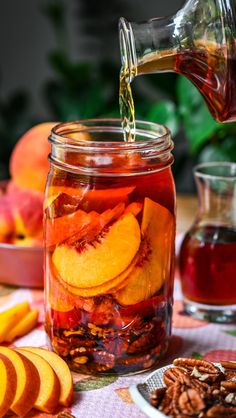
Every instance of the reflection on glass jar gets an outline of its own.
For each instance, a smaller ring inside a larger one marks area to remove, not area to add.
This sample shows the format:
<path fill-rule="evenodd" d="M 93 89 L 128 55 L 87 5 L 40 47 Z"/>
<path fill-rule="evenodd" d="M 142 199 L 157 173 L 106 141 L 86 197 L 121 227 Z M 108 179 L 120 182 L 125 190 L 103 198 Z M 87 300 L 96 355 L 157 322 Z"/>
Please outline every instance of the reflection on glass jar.
<path fill-rule="evenodd" d="M 70 124 L 61 124 L 54 129 L 50 138 L 52 149 L 50 158 L 51 168 L 47 185 L 45 202 L 46 286 L 46 328 L 53 349 L 65 359 L 73 370 L 89 373 L 119 373 L 123 374 L 141 371 L 153 367 L 167 348 L 171 330 L 172 300 L 174 261 L 175 211 L 175 190 L 170 166 L 173 161 L 171 152 L 173 145 L 168 130 L 158 125 L 141 122 L 137 124 L 136 143 L 123 142 L 123 133 L 118 120 L 93 120 Z"/>
<path fill-rule="evenodd" d="M 186 235 L 182 244 L 180 255 L 180 271 L 186 311 L 201 319 L 205 318 L 213 321 L 226 322 L 235 321 L 236 317 L 236 164 L 230 163 L 209 163 L 197 166 L 194 171 L 199 197 L 199 208 L 196 221 L 190 230 Z"/>

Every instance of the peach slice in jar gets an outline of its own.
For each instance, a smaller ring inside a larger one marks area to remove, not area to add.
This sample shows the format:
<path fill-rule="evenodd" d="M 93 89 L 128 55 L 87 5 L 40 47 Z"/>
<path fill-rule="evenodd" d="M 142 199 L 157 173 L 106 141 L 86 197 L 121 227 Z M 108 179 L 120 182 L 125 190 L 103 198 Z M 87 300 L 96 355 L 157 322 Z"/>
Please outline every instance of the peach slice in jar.
<path fill-rule="evenodd" d="M 86 238 L 86 241 L 90 241 L 97 235 L 98 235 L 105 226 L 107 224 L 111 222 L 120 216 L 124 210 L 124 203 L 120 203 L 112 209 L 105 210 L 101 215 L 94 211 L 87 213 L 84 211 L 79 209 L 74 212 L 67 215 L 61 216 L 56 218 L 48 219 L 46 223 L 46 243 L 47 247 L 51 247 L 59 244 L 65 241 L 70 240 L 71 244 L 84 238 Z"/>
<path fill-rule="evenodd" d="M 120 218 L 107 229 L 105 228 L 97 239 L 91 243 L 79 246 L 71 246 L 64 244 L 57 246 L 52 256 L 52 260 L 60 277 L 70 286 L 81 288 L 85 288 L 99 286 L 115 278 L 124 271 L 131 263 L 139 248 L 141 240 L 140 228 L 137 220 L 130 212 Z"/>
<path fill-rule="evenodd" d="M 38 395 L 40 382 L 38 372 L 34 364 L 24 357 L 10 348 L 1 346 L 0 349 L 0 353 L 8 358 L 12 363 L 15 369 L 16 373 L 17 380 L 16 393 L 11 405 L 11 409 L 16 415 L 20 416 L 24 416 L 32 409 Z"/>
<path fill-rule="evenodd" d="M 152 296 L 160 290 L 164 282 L 168 279 L 171 269 L 173 250 L 172 244 L 175 231 L 174 217 L 169 210 L 148 198 L 145 198 L 144 202 L 143 215 L 141 227 L 142 241 L 139 253 L 139 258 L 127 282 L 126 286 L 115 294 L 117 301 L 122 305 L 132 305 L 144 301 Z"/>
<path fill-rule="evenodd" d="M 108 189 L 89 189 L 88 186 L 82 187 L 74 187 L 59 185 L 51 185 L 48 190 L 48 197 L 45 201 L 45 207 L 53 203 L 54 200 L 62 193 L 66 194 L 72 197 L 78 201 L 80 205 L 81 209 L 85 210 L 86 212 L 94 210 L 98 212 L 102 212 L 121 203 L 127 204 L 129 201 L 129 195 L 135 190 L 135 186 L 120 187 Z"/>

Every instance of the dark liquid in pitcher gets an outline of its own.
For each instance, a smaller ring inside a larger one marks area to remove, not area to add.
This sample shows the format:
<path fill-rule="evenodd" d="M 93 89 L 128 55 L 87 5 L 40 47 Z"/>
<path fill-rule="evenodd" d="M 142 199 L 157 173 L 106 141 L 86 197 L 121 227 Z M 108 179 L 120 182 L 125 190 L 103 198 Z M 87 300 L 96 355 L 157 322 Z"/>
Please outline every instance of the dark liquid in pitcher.
<path fill-rule="evenodd" d="M 236 230 L 220 226 L 206 226 L 204 227 L 191 230 L 186 236 L 182 245 L 179 263 L 183 292 L 188 299 L 197 302 L 218 305 L 225 305 L 236 304 Z"/>
<path fill-rule="evenodd" d="M 204 44 L 199 41 L 197 47 L 185 50 L 180 53 L 173 54 L 173 51 L 166 51 L 158 52 L 146 55 L 138 67 L 138 74 L 150 73 L 154 73 L 167 70 L 174 70 L 178 73 L 185 75 L 195 85 L 205 98 L 209 109 L 215 119 L 220 122 L 231 122 L 236 120 L 236 48 L 234 43 L 226 49 L 226 47 L 208 43 Z"/>

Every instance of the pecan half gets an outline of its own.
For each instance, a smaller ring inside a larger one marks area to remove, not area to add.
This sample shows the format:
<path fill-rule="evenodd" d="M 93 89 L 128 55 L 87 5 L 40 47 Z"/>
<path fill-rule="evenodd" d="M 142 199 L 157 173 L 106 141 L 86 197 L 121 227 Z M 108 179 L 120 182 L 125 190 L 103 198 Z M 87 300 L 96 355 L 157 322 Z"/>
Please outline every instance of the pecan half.
<path fill-rule="evenodd" d="M 221 381 L 221 386 L 227 390 L 228 391 L 232 392 L 236 392 L 236 381 L 230 380 L 226 380 L 228 381 Z"/>
<path fill-rule="evenodd" d="M 221 363 L 220 363 L 222 367 L 224 367 L 226 369 L 235 370 L 236 372 L 236 361 L 221 361 Z"/>
<path fill-rule="evenodd" d="M 179 408 L 181 412 L 187 415 L 196 415 L 198 414 L 205 409 L 206 406 L 204 401 L 201 397 L 199 393 L 196 389 L 192 389 L 190 388 L 185 391 L 180 395 L 179 400 Z"/>
<path fill-rule="evenodd" d="M 163 375 L 163 379 L 166 386 L 169 386 L 176 382 L 190 384 L 190 378 L 184 370 L 177 367 L 173 367 L 175 368 L 170 368 L 165 371 Z"/>
<path fill-rule="evenodd" d="M 210 408 L 207 412 L 207 417 L 216 418 L 224 418 L 228 417 L 232 418 L 236 418 L 236 408 L 234 407 L 227 407 L 219 405 L 218 405 Z"/>
<path fill-rule="evenodd" d="M 196 367 L 198 371 L 202 373 L 209 374 L 219 374 L 220 371 L 218 367 L 215 366 L 211 363 L 207 361 L 198 359 L 186 358 L 178 358 L 173 361 L 174 366 L 185 368 L 184 369 L 192 371 Z"/>

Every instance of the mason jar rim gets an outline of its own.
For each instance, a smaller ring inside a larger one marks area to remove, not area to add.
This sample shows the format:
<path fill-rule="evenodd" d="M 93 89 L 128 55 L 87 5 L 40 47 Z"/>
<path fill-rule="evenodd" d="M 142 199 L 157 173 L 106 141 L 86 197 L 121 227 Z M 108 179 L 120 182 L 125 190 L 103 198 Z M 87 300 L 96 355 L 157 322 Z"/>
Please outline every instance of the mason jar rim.
<path fill-rule="evenodd" d="M 196 165 L 193 170 L 195 176 L 198 177 L 211 179 L 235 181 L 236 179 L 236 163 L 232 162 L 220 162 L 214 161 L 216 162 L 211 162 L 203 163 Z M 225 173 L 220 173 L 219 170 L 222 169 L 226 169 Z M 218 169 L 218 174 L 217 172 Z"/>
<path fill-rule="evenodd" d="M 163 125 L 151 122 L 136 120 L 136 141 L 132 142 L 118 141 L 91 141 L 87 139 L 77 139 L 69 138 L 65 136 L 74 132 L 79 133 L 111 132 L 123 135 L 123 132 L 120 119 L 116 118 L 102 118 L 100 119 L 84 119 L 77 121 L 60 123 L 53 127 L 49 140 L 54 144 L 57 144 L 63 147 L 79 151 L 86 148 L 86 152 L 100 152 L 104 148 L 104 144 L 106 144 L 106 152 L 118 150 L 116 152 L 126 151 L 136 151 L 156 147 L 156 151 L 161 154 L 173 150 L 173 143 L 171 139 L 171 134 L 169 129 Z M 137 139 L 141 136 L 144 140 Z"/>

